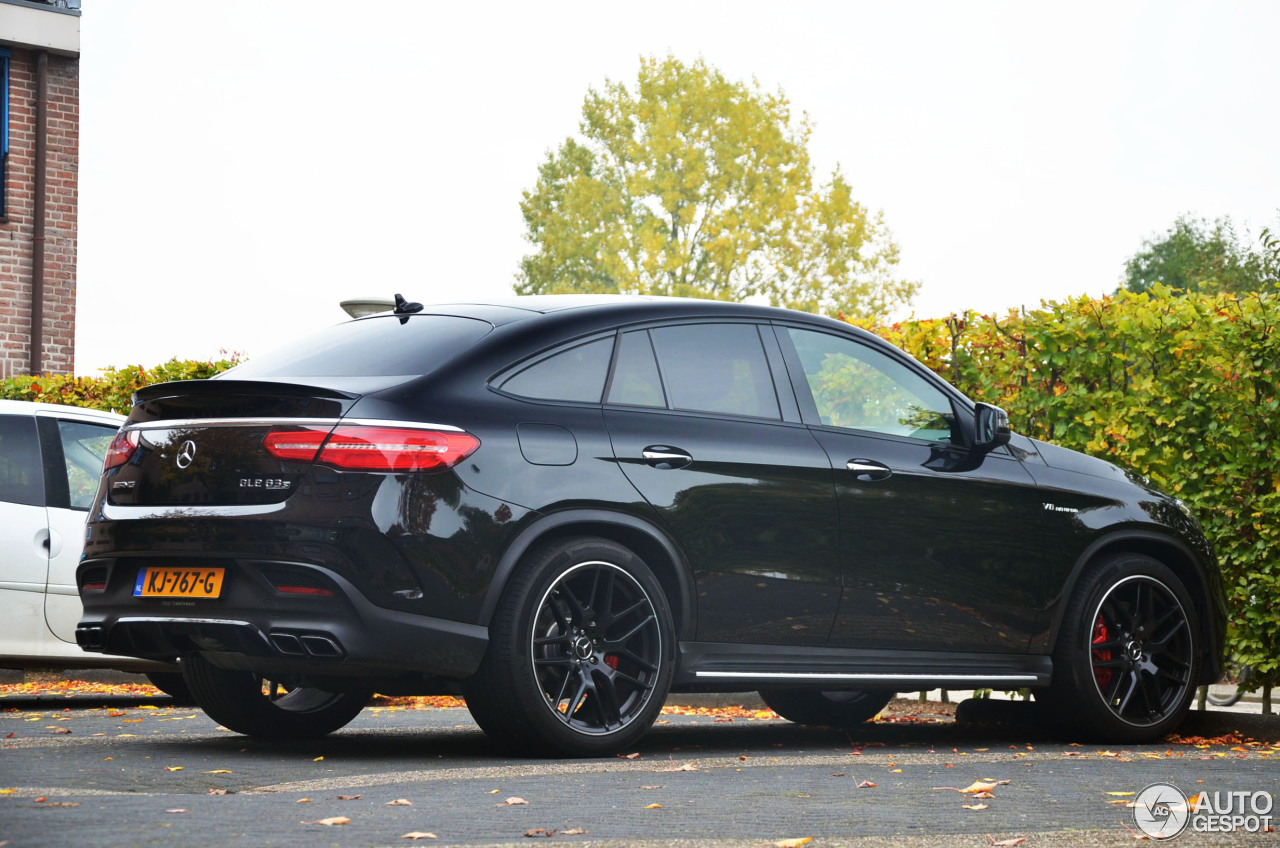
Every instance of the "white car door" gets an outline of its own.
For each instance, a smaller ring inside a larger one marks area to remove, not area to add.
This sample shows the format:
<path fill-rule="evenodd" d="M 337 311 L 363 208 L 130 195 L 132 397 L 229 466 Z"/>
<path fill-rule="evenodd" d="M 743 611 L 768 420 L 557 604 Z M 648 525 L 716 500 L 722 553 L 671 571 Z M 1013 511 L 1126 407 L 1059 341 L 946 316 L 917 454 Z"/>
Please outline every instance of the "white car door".
<path fill-rule="evenodd" d="M 40 428 L 46 455 L 45 474 L 53 478 L 46 487 L 49 497 L 46 509 L 49 539 L 47 585 L 45 591 L 45 617 L 48 627 L 59 640 L 74 644 L 76 627 L 82 614 L 82 605 L 77 591 L 76 572 L 83 546 L 87 513 L 99 485 L 105 453 L 117 431 L 116 427 L 86 420 L 72 420 L 40 413 Z"/>
<path fill-rule="evenodd" d="M 48 638 L 44 607 L 44 595 L 48 579 L 50 536 L 46 511 L 42 463 L 35 419 L 28 415 L 0 415 L 0 655 L 23 655 L 31 653 L 33 647 Z"/>

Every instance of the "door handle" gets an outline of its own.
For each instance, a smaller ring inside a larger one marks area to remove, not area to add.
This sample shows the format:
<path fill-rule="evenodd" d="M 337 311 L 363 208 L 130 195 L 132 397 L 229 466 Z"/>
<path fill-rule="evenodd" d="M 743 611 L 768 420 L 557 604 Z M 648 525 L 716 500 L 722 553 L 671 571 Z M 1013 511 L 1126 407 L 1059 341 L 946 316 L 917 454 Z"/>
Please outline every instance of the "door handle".
<path fill-rule="evenodd" d="M 886 479 L 892 475 L 892 471 L 888 466 L 872 460 L 862 459 L 852 459 L 847 462 L 846 468 L 858 477 L 864 477 L 870 480 L 881 480 Z"/>
<path fill-rule="evenodd" d="M 647 464 L 657 469 L 668 470 L 686 467 L 692 463 L 693 459 L 690 454 L 678 448 L 659 445 L 654 445 L 642 449 L 642 457 Z"/>

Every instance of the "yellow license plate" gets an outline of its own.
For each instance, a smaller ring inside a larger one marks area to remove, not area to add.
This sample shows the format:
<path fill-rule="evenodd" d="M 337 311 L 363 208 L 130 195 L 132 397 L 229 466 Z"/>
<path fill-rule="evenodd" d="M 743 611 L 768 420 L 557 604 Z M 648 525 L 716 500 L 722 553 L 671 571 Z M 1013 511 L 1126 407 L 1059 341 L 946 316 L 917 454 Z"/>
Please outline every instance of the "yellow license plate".
<path fill-rule="evenodd" d="M 188 569 L 184 568 L 144 568 L 139 570 L 133 594 L 140 597 L 219 598 L 225 573 L 223 568 Z"/>

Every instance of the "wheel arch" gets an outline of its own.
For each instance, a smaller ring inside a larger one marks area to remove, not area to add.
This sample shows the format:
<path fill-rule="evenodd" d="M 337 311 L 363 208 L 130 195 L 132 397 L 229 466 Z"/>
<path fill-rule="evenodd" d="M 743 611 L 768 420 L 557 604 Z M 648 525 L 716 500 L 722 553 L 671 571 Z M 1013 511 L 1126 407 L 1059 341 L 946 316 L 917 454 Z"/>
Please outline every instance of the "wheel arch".
<path fill-rule="evenodd" d="M 664 590 L 673 616 L 678 640 L 691 640 L 695 623 L 695 595 L 690 568 L 673 541 L 656 526 L 638 517 L 606 510 L 566 510 L 541 517 L 520 532 L 504 551 L 495 570 L 480 611 L 480 624 L 487 628 L 510 577 L 528 551 L 539 544 L 580 536 L 592 536 L 607 539 L 631 549 L 648 565 Z"/>
<path fill-rule="evenodd" d="M 1077 560 L 1071 571 L 1051 620 L 1048 644 L 1050 654 L 1056 649 L 1062 628 L 1062 619 L 1070 599 L 1091 567 L 1103 559 L 1118 554 L 1143 554 L 1161 562 L 1173 571 L 1182 581 L 1193 601 L 1200 624 L 1201 683 L 1211 683 L 1220 676 L 1222 669 L 1222 654 L 1225 625 L 1225 612 L 1212 600 L 1221 594 L 1216 569 L 1206 565 L 1190 548 L 1179 540 L 1157 532 L 1130 529 L 1106 535 L 1092 543 Z"/>

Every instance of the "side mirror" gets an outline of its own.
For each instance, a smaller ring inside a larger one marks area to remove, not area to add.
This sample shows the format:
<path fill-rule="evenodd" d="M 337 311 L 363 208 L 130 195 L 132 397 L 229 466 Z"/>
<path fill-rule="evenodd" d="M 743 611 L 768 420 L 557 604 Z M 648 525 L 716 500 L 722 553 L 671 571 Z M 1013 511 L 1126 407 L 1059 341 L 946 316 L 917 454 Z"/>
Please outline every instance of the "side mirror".
<path fill-rule="evenodd" d="M 1003 409 L 983 403 L 976 403 L 975 408 L 975 425 L 974 448 L 984 452 L 1009 443 L 1011 436 L 1011 431 L 1007 414 Z"/>

